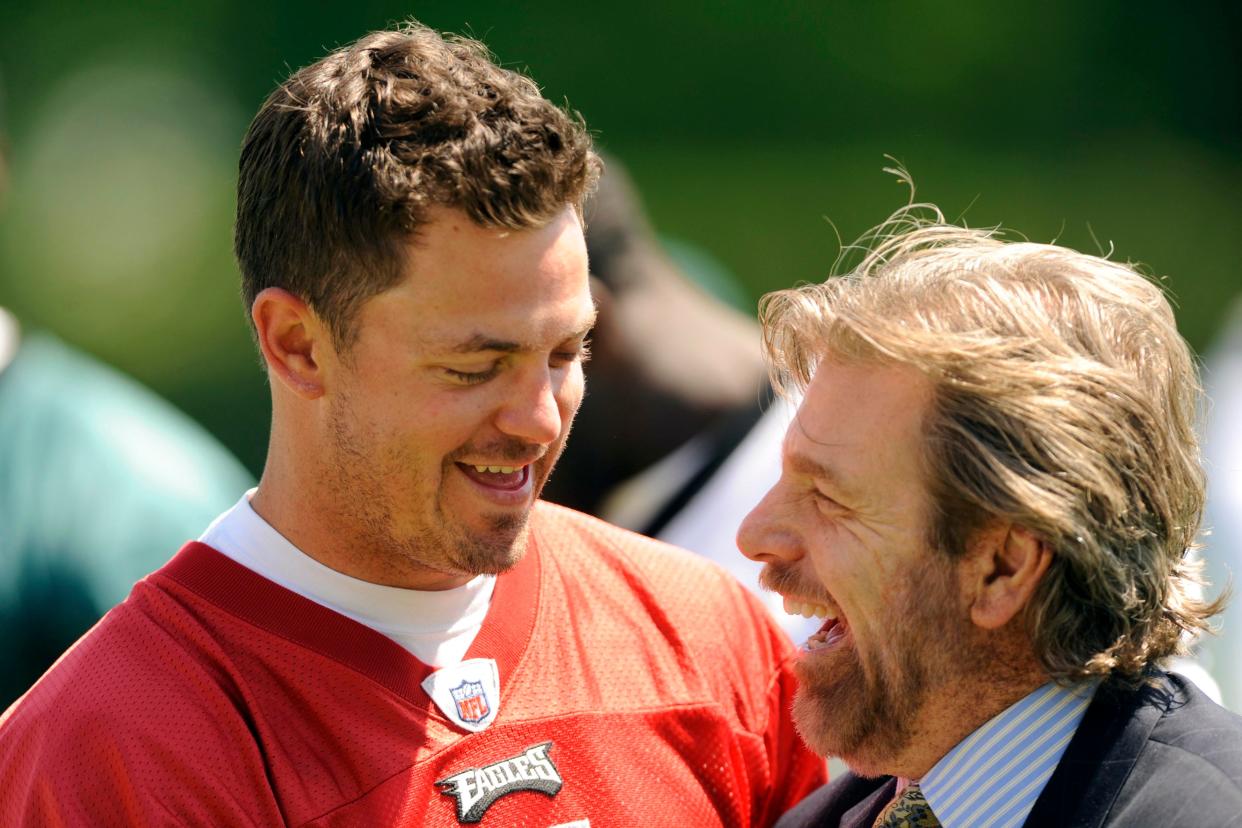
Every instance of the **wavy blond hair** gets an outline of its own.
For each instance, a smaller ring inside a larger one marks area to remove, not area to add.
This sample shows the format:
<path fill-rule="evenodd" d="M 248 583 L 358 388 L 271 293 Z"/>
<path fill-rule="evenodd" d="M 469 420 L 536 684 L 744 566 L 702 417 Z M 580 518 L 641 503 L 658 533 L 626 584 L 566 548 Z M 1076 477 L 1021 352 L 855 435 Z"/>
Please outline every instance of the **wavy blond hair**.
<path fill-rule="evenodd" d="M 1054 245 L 1005 240 L 1002 232 L 949 225 L 935 206 L 911 204 L 849 248 L 862 256 L 859 266 L 827 281 L 768 294 L 760 304 L 765 346 L 776 387 L 806 387 L 822 358 L 874 359 L 914 366 L 930 379 L 935 393 L 923 427 L 933 513 L 930 542 L 951 555 L 963 550 L 969 534 L 992 518 L 1006 519 L 1031 530 L 1051 549 L 1054 561 L 1025 611 L 1025 622 L 1044 670 L 1061 682 L 1114 673 L 1136 679 L 1152 661 L 1184 651 L 1184 631 L 1201 631 L 1224 603 L 1202 601 L 1198 565 L 1187 557 L 1198 533 L 1205 495 L 1195 427 L 1201 391 L 1193 358 L 1162 289 L 1133 267 Z"/>

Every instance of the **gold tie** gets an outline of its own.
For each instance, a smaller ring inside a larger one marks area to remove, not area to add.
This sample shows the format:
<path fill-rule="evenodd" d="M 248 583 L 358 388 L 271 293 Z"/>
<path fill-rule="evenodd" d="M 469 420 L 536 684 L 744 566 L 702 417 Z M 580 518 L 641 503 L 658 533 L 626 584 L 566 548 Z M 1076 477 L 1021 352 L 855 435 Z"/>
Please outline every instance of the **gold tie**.
<path fill-rule="evenodd" d="M 873 828 L 940 828 L 940 823 L 935 816 L 917 784 L 911 782 L 903 791 L 901 795 L 891 802 L 877 818 L 873 824 Z"/>

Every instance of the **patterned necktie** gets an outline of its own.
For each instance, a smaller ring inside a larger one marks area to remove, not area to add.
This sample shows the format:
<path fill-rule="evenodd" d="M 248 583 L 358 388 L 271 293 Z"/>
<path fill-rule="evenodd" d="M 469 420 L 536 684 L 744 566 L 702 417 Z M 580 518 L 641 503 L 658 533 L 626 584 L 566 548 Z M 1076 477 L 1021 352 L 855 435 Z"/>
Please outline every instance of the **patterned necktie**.
<path fill-rule="evenodd" d="M 873 823 L 873 828 L 940 828 L 940 823 L 935 816 L 917 784 L 911 782 L 903 791 L 901 795 L 889 804 Z"/>

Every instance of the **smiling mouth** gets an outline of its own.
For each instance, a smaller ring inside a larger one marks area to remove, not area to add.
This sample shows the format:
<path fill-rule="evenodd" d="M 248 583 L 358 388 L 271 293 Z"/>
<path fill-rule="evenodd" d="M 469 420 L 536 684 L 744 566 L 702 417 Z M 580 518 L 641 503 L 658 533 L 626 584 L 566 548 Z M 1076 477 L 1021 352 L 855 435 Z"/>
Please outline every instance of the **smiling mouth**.
<path fill-rule="evenodd" d="M 815 618 L 823 619 L 823 623 L 818 631 L 809 636 L 803 646 L 804 651 L 813 652 L 830 648 L 841 642 L 845 637 L 849 629 L 844 619 L 839 617 L 839 611 L 834 608 L 814 602 L 806 602 L 785 596 L 783 601 L 785 611 L 792 615 L 800 615 L 806 619 Z"/>
<path fill-rule="evenodd" d="M 520 490 L 528 481 L 531 468 L 529 464 L 519 466 L 499 465 L 477 465 L 458 462 L 457 466 L 465 475 L 478 484 L 494 489 L 505 491 L 513 491 Z"/>

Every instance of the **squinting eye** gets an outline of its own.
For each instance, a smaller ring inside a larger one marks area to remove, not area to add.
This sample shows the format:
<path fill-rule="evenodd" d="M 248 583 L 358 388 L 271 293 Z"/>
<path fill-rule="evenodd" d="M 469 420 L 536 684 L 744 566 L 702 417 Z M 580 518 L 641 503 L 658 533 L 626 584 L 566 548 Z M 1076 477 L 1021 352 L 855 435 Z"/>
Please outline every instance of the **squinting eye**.
<path fill-rule="evenodd" d="M 840 503 L 831 497 L 816 489 L 811 491 L 816 501 L 821 507 L 835 510 L 839 510 L 843 508 Z"/>

